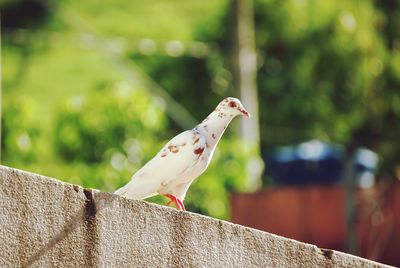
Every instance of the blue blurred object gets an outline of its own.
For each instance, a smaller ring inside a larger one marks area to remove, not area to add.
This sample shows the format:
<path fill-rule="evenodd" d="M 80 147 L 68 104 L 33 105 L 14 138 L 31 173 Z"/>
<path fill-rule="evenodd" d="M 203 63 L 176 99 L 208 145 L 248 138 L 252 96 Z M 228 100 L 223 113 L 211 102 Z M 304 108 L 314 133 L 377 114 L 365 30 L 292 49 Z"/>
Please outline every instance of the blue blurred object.
<path fill-rule="evenodd" d="M 265 155 L 267 165 L 265 177 L 272 177 L 277 183 L 281 185 L 302 186 L 315 184 L 324 185 L 337 184 L 343 179 L 345 150 L 343 146 L 331 145 L 317 140 L 313 140 L 293 146 L 280 147 L 272 152 Z M 354 172 L 357 185 L 361 187 L 367 188 L 373 185 L 375 180 L 375 173 L 378 163 L 378 158 L 377 154 L 367 149 L 362 148 L 356 150 L 354 157 Z"/>

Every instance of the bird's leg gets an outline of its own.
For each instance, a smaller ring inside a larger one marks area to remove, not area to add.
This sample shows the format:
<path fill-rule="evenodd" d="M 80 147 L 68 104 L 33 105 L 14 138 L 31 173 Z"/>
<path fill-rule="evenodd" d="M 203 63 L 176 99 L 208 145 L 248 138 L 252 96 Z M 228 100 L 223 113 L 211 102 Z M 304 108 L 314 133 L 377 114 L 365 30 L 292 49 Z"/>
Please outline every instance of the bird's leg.
<path fill-rule="evenodd" d="M 172 203 L 180 210 L 181 210 L 181 207 L 175 196 L 170 194 L 165 194 L 164 196 L 170 199 L 170 201 L 165 205 L 168 206 Z"/>
<path fill-rule="evenodd" d="M 186 211 L 185 207 L 183 203 L 180 199 L 176 198 L 177 201 L 179 206 L 180 206 L 180 211 Z"/>
<path fill-rule="evenodd" d="M 186 211 L 184 206 L 181 200 L 177 198 L 174 195 L 168 194 L 163 195 L 171 200 L 165 205 L 169 206 L 172 203 L 174 203 L 179 210 L 180 211 Z"/>

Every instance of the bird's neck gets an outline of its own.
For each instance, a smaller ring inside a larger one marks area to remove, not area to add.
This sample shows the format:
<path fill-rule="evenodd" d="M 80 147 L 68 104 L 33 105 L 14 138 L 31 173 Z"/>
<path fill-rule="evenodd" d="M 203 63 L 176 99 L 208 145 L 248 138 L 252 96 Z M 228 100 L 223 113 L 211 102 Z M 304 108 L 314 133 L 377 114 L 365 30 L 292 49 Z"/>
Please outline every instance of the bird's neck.
<path fill-rule="evenodd" d="M 218 143 L 225 130 L 228 126 L 231 121 L 234 117 L 233 115 L 229 115 L 219 112 L 221 111 L 215 110 L 201 123 L 196 127 L 199 132 L 207 137 L 208 144 L 212 149 Z"/>

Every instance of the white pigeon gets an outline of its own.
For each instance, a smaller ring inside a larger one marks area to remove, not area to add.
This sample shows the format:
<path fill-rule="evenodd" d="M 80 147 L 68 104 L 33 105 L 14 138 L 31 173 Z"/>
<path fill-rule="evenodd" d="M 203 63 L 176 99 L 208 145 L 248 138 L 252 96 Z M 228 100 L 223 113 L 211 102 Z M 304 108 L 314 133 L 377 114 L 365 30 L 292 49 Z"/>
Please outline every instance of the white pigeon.
<path fill-rule="evenodd" d="M 186 211 L 183 203 L 187 190 L 193 181 L 205 171 L 209 164 L 215 150 L 216 146 L 227 127 L 233 118 L 239 115 L 250 116 L 238 99 L 232 97 L 228 97 L 221 101 L 214 111 L 204 120 L 194 128 L 183 132 L 171 139 L 155 156 L 133 175 L 129 183 L 116 191 L 115 194 L 134 199 L 144 199 L 159 194 L 168 197 L 170 200 L 167 204 L 167 206 L 173 202 L 180 211 Z"/>

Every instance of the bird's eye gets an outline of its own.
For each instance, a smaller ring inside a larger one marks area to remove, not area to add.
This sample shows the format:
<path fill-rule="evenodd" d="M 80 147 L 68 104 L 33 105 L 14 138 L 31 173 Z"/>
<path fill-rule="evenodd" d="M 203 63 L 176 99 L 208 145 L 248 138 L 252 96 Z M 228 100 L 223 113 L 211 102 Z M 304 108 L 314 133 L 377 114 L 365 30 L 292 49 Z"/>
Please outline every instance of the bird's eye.
<path fill-rule="evenodd" d="M 232 102 L 229 102 L 229 106 L 233 108 L 237 107 L 236 103 L 234 101 L 230 101 Z"/>

